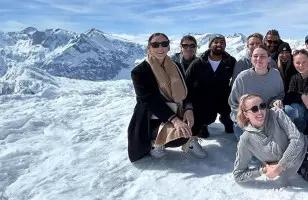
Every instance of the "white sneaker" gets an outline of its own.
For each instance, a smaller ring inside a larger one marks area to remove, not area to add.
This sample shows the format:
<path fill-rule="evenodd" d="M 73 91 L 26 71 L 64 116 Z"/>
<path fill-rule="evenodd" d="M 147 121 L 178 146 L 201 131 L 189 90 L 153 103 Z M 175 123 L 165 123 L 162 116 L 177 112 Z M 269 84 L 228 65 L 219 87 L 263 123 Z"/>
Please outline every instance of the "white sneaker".
<path fill-rule="evenodd" d="M 155 147 L 153 146 L 150 152 L 150 155 L 153 157 L 158 159 L 163 157 L 167 154 L 166 153 L 164 146 L 163 145 L 161 146 L 155 146 Z"/>
<path fill-rule="evenodd" d="M 203 158 L 207 157 L 207 153 L 198 142 L 198 138 L 194 137 L 191 137 L 188 141 L 187 143 L 182 146 L 182 150 L 186 153 L 189 153 L 193 155 L 198 158 Z"/>

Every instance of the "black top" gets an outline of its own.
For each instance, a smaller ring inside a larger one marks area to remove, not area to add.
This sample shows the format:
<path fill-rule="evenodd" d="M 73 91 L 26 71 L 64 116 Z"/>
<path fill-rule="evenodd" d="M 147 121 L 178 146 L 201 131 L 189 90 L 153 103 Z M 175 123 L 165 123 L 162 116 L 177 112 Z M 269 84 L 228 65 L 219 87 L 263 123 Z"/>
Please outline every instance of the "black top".
<path fill-rule="evenodd" d="M 304 94 L 308 94 L 308 78 L 303 79 L 303 78 L 300 73 L 296 73 L 298 74 L 293 75 L 290 82 L 289 89 L 284 99 L 284 104 L 289 105 L 293 103 L 302 103 L 301 95 Z"/>

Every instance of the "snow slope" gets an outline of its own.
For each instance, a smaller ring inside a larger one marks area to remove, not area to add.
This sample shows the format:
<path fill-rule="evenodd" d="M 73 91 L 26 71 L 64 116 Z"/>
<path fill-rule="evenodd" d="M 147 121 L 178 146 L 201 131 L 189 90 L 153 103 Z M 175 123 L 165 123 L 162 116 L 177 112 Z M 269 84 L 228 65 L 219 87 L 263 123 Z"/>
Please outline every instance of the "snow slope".
<path fill-rule="evenodd" d="M 127 154 L 127 128 L 135 103 L 135 95 L 131 81 L 127 80 L 96 82 L 63 78 L 49 77 L 46 86 L 41 90 L 35 93 L 14 92 L 0 96 L 0 200 L 50 200 L 71 199 L 75 200 L 154 199 L 222 199 L 240 199 L 303 200 L 308 199 L 308 183 L 297 175 L 292 182 L 293 186 L 277 189 L 277 185 L 273 182 L 265 182 L 264 177 L 245 185 L 240 185 L 234 182 L 232 175 L 233 163 L 236 147 L 236 138 L 232 135 L 223 133 L 222 125 L 218 122 L 210 125 L 211 138 L 202 141 L 202 145 L 208 152 L 208 158 L 199 160 L 182 153 L 179 148 L 169 149 L 167 157 L 160 160 L 147 157 L 135 163 L 130 163 Z M 33 76 L 28 75 L 32 73 L 20 73 L 15 78 L 23 77 L 30 80 L 41 80 Z M 45 92 L 44 88 L 51 88 Z"/>

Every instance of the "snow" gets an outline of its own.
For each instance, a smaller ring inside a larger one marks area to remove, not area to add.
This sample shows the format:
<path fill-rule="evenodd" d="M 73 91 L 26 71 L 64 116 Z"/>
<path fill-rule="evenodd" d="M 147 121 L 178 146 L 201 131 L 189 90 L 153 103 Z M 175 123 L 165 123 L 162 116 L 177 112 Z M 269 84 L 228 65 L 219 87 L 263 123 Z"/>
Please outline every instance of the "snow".
<path fill-rule="evenodd" d="M 158 160 L 148 156 L 135 163 L 129 162 L 127 154 L 127 128 L 135 103 L 135 96 L 131 80 L 123 80 L 96 82 L 53 77 L 48 77 L 45 82 L 47 86 L 51 86 L 48 93 L 40 92 L 31 94 L 16 92 L 0 96 L 0 200 L 43 200 L 76 199 L 81 200 L 148 199 L 261 199 L 282 200 L 289 199 L 300 200 L 307 199 L 308 185 L 300 176 L 296 176 L 292 182 L 292 186 L 285 188 L 278 188 L 274 182 L 265 182 L 264 177 L 250 183 L 243 185 L 236 184 L 232 176 L 233 163 L 236 149 L 236 140 L 234 135 L 224 133 L 222 125 L 218 121 L 211 125 L 210 129 L 211 137 L 200 142 L 209 155 L 206 159 L 197 159 L 182 152 L 180 148 L 168 149 L 168 154 L 164 159 Z M 30 76 L 31 73 L 21 73 L 14 78 L 24 77 L 33 80 L 39 80 L 38 76 Z"/>
<path fill-rule="evenodd" d="M 222 124 L 217 120 L 210 127 L 211 137 L 200 142 L 209 155 L 206 159 L 197 159 L 182 152 L 179 148 L 167 149 L 168 154 L 165 158 L 158 160 L 148 156 L 134 163 L 128 161 L 127 148 L 127 128 L 136 102 L 134 90 L 130 78 L 130 71 L 133 66 L 128 67 L 118 66 L 121 70 L 110 81 L 89 81 L 56 77 L 47 73 L 40 64 L 54 63 L 76 65 L 84 60 L 99 57 L 94 51 L 101 53 L 103 47 L 109 46 L 124 52 L 116 61 L 135 65 L 141 62 L 148 35 L 135 35 L 137 36 L 107 34 L 95 29 L 80 35 L 59 29 L 46 30 L 45 34 L 53 35 L 41 45 L 33 45 L 27 36 L 38 32 L 35 28 L 28 28 L 20 33 L 0 34 L 1 48 L 5 53 L 0 60 L 0 200 L 43 200 L 76 199 L 80 200 L 151 199 L 240 199 L 303 200 L 307 199 L 308 185 L 300 176 L 295 176 L 290 187 L 281 188 L 274 181 L 266 181 L 265 176 L 246 184 L 238 184 L 233 180 L 232 173 L 237 143 L 234 135 L 224 133 Z M 245 38 L 242 34 L 227 36 L 227 51 L 238 59 L 246 53 Z M 196 35 L 199 55 L 207 49 L 209 33 Z M 179 50 L 179 37 L 171 37 L 171 55 Z M 287 40 L 293 49 L 304 47 L 302 41 Z M 86 53 L 78 53 L 73 46 L 89 48 Z M 76 76 L 83 77 L 83 72 L 76 70 Z M 86 39 L 84 43 L 78 43 L 81 36 Z M 75 36 L 76 41 L 68 39 Z M 92 66 L 93 73 L 98 73 Z M 134 62 L 132 58 L 140 58 Z"/>

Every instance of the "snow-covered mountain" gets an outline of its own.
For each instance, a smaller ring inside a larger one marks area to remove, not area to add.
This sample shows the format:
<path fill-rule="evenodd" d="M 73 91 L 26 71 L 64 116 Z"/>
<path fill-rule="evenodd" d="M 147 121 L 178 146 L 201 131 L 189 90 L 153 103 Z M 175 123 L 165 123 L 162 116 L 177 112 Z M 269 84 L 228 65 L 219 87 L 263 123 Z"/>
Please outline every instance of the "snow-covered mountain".
<path fill-rule="evenodd" d="M 9 33 L 0 32 L 0 77 L 4 75 L 8 68 L 13 67 L 39 68 L 47 72 L 52 75 L 78 79 L 93 80 L 126 79 L 130 78 L 129 73 L 136 63 L 145 57 L 147 40 L 148 35 L 140 35 L 132 36 L 128 35 L 108 34 L 96 29 L 92 29 L 87 32 L 80 34 L 60 29 L 48 29 L 44 31 L 40 31 L 33 27 L 29 27 L 19 32 L 7 32 Z M 227 43 L 226 51 L 239 60 L 246 52 L 246 36 L 240 33 L 236 33 L 226 37 Z M 199 55 L 203 52 L 208 49 L 208 43 L 211 33 L 193 34 L 196 38 L 198 42 L 197 54 Z M 169 56 L 180 51 L 179 44 L 181 38 L 171 36 L 171 50 Z M 287 40 L 293 49 L 303 47 L 303 41 Z"/>
<path fill-rule="evenodd" d="M 34 28 L 30 27 L 18 32 L 12 32 L 6 33 L 0 32 L 0 75 L 3 75 L 7 68 L 12 67 L 33 67 L 42 69 L 52 75 L 78 79 L 95 80 L 105 80 L 114 78 L 122 69 L 129 68 L 133 66 L 136 59 L 144 57 L 144 50 L 143 46 L 118 37 L 113 36 L 92 28 L 89 32 L 79 34 L 61 29 L 48 29 L 44 31 L 39 31 Z"/>

